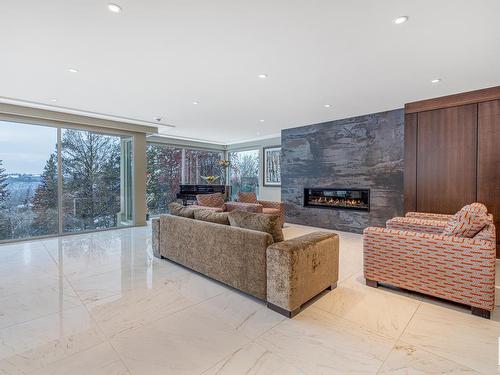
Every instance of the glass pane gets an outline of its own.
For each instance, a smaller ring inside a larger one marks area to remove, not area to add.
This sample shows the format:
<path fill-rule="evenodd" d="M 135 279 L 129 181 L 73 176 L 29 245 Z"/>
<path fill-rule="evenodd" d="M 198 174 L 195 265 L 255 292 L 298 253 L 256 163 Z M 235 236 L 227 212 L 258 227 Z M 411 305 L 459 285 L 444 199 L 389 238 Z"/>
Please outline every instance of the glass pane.
<path fill-rule="evenodd" d="M 185 152 L 185 184 L 205 184 L 209 183 L 218 184 L 225 184 L 225 170 L 219 165 L 219 161 L 224 158 L 222 152 L 202 150 L 186 149 Z"/>
<path fill-rule="evenodd" d="M 57 163 L 57 132 L 55 128 L 0 121 L 0 240 L 7 240 L 54 234 L 58 234 Z"/>
<path fill-rule="evenodd" d="M 232 189 L 232 198 L 236 199 L 239 191 L 246 192 L 252 192 L 259 193 L 259 164 L 260 166 L 259 150 L 251 150 L 247 151 L 229 152 L 229 159 L 231 163 L 230 167 L 230 182 Z"/>
<path fill-rule="evenodd" d="M 182 173 L 182 149 L 159 144 L 148 144 L 147 149 L 147 199 L 148 211 L 150 215 L 156 215 L 162 213 L 166 213 L 168 204 L 175 200 L 181 183 Z"/>
<path fill-rule="evenodd" d="M 126 196 L 130 196 L 131 177 L 131 142 L 130 138 L 100 134 L 87 131 L 68 129 L 62 129 L 61 150 L 63 182 L 63 211 L 64 215 L 63 228 L 65 232 L 71 232 L 109 228 L 130 224 L 131 214 L 131 208 Z"/>

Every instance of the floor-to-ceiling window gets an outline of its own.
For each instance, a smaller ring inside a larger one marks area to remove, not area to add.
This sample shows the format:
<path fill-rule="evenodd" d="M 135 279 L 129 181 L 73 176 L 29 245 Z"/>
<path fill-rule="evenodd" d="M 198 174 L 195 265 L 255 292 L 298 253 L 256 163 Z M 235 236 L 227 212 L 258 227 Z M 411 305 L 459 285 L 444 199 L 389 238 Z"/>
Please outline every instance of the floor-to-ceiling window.
<path fill-rule="evenodd" d="M 63 184 L 62 193 L 64 228 L 64 232 L 71 232 L 116 227 L 128 221 L 127 215 L 122 212 L 122 199 L 126 199 L 122 193 L 122 183 L 131 180 L 122 175 L 122 168 L 131 169 L 122 165 L 122 158 L 127 156 L 122 153 L 123 140 L 119 136 L 100 134 L 88 131 L 69 129 L 62 129 L 61 154 Z M 131 158 L 127 158 L 129 164 Z"/>
<path fill-rule="evenodd" d="M 260 166 L 259 149 L 255 150 L 235 151 L 229 153 L 229 159 L 231 163 L 229 170 L 229 176 L 233 199 L 237 199 L 238 192 L 254 192 L 258 195 L 259 183 L 259 164 Z"/>
<path fill-rule="evenodd" d="M 225 170 L 220 166 L 219 162 L 223 157 L 223 153 L 219 151 L 202 150 L 194 149 L 185 149 L 185 159 L 184 163 L 185 167 L 185 175 L 184 182 L 188 184 L 207 184 L 207 179 L 212 178 L 214 184 L 225 184 Z"/>
<path fill-rule="evenodd" d="M 225 169 L 220 165 L 219 161 L 225 157 L 222 151 L 198 149 L 170 145 L 159 143 L 149 143 L 147 147 L 147 194 L 148 214 L 155 215 L 168 212 L 168 204 L 176 200 L 181 184 L 225 184 Z"/>
<path fill-rule="evenodd" d="M 183 152 L 182 148 L 174 147 L 163 144 L 151 143 L 147 147 L 147 199 L 148 211 L 150 215 L 156 215 L 162 213 L 166 213 L 168 204 L 176 199 L 182 179 L 182 156 Z"/>
<path fill-rule="evenodd" d="M 0 241 L 11 240 L 81 231 L 109 228 L 133 224 L 132 211 L 133 207 L 132 138 L 126 136 L 110 135 L 87 131 L 0 121 Z"/>
<path fill-rule="evenodd" d="M 10 240 L 54 234 L 58 234 L 57 161 L 57 129 L 49 127 L 33 126 L 7 122 L 0 122 L 0 240 Z"/>

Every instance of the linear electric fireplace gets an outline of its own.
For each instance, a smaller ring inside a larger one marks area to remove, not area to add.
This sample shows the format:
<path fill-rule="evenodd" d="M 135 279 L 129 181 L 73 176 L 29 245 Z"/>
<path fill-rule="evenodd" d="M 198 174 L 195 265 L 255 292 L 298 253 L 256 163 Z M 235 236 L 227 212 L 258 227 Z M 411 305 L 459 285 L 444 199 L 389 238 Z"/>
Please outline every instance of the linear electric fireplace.
<path fill-rule="evenodd" d="M 350 209 L 368 211 L 370 210 L 370 189 L 346 189 L 324 188 L 304 188 L 304 206 L 326 208 Z"/>

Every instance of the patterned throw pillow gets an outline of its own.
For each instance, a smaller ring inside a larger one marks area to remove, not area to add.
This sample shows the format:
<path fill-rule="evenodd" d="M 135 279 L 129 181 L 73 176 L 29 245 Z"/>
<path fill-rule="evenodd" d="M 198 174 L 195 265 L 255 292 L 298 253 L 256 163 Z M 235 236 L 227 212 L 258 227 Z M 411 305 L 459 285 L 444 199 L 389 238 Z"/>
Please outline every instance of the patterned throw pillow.
<path fill-rule="evenodd" d="M 258 201 L 255 193 L 253 192 L 238 192 L 238 201 L 244 203 L 258 203 Z"/>
<path fill-rule="evenodd" d="M 484 228 L 489 222 L 489 220 L 486 207 L 480 203 L 474 203 L 464 207 L 449 220 L 442 234 L 446 236 L 452 236 L 472 238 Z"/>
<path fill-rule="evenodd" d="M 269 215 L 236 210 L 230 212 L 228 216 L 229 217 L 230 225 L 236 227 L 264 232 L 271 234 L 274 242 L 281 242 L 285 239 L 282 231 L 280 219 L 278 215 Z"/>
<path fill-rule="evenodd" d="M 168 205 L 170 215 L 179 216 L 187 218 L 191 218 L 194 219 L 194 214 L 195 210 L 189 207 L 186 207 L 181 204 L 174 202 L 173 202 Z"/>
<path fill-rule="evenodd" d="M 196 197 L 198 205 L 202 206 L 211 207 L 224 208 L 225 204 L 224 198 L 222 193 L 215 193 L 213 194 L 200 194 L 196 195 Z"/>

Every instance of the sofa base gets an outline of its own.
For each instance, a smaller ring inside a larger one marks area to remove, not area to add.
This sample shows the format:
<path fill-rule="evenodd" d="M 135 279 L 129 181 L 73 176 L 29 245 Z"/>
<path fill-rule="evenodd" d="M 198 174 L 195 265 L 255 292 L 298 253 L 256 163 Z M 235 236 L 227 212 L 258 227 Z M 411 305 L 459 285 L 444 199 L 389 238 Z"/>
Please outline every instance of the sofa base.
<path fill-rule="evenodd" d="M 491 313 L 491 312 L 485 309 L 477 308 L 479 307 L 473 307 L 472 305 L 471 310 L 471 314 L 477 316 L 488 319 L 490 319 Z"/>
<path fill-rule="evenodd" d="M 491 313 L 489 310 L 484 309 L 472 306 L 471 307 L 471 314 L 477 316 L 488 319 L 490 319 Z M 378 288 L 379 284 L 378 282 L 370 279 L 365 279 L 366 281 L 366 285 L 371 287 Z M 436 298 L 438 297 L 434 297 L 432 298 Z"/>
<path fill-rule="evenodd" d="M 318 295 L 314 297 L 309 301 L 305 303 L 297 308 L 291 311 L 285 309 L 269 302 L 267 302 L 267 307 L 272 310 L 288 318 L 292 318 L 297 315 L 301 311 L 304 306 L 308 305 L 308 302 L 315 300 L 321 293 L 318 294 Z M 337 286 L 337 282 L 335 282 L 335 283 L 326 288 L 325 290 L 332 290 L 336 288 Z"/>
<path fill-rule="evenodd" d="M 301 307 L 299 307 L 291 311 L 285 309 L 271 303 L 267 302 L 267 307 L 272 310 L 288 318 L 292 318 L 298 314 L 301 310 Z"/>
<path fill-rule="evenodd" d="M 366 279 L 366 285 L 371 287 L 378 288 L 378 282 L 370 279 Z"/>

